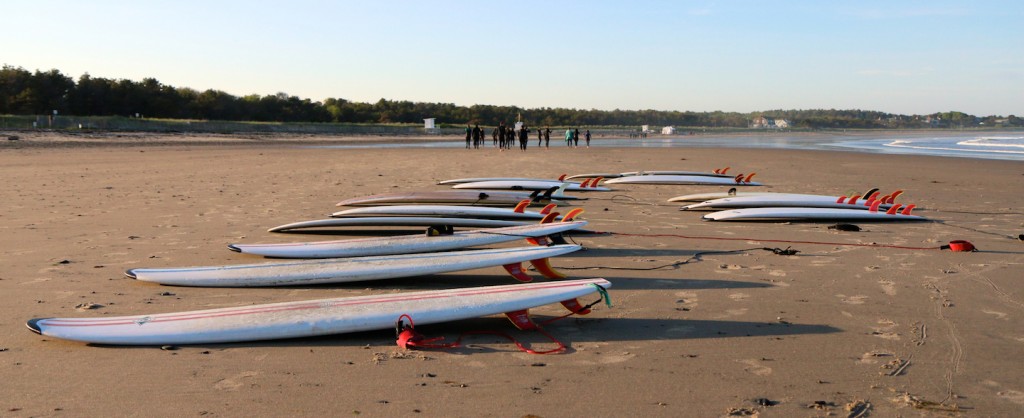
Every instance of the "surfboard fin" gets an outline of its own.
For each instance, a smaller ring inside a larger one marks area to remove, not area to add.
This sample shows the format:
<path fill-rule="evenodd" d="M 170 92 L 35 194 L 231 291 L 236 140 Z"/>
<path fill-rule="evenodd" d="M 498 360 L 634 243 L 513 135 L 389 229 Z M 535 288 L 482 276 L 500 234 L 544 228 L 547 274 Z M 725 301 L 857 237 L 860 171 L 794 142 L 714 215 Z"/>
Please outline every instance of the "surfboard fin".
<path fill-rule="evenodd" d="M 574 221 L 576 216 L 578 216 L 584 212 L 584 208 L 575 208 L 571 210 L 562 218 L 562 222 L 570 222 Z"/>
<path fill-rule="evenodd" d="M 878 212 L 879 207 L 881 203 L 882 202 L 874 202 L 870 207 L 869 211 L 872 212 Z"/>
<path fill-rule="evenodd" d="M 552 211 L 558 205 L 554 204 L 548 204 L 538 212 L 545 215 L 546 215 Z"/>
<path fill-rule="evenodd" d="M 562 301 L 560 302 L 566 309 L 575 314 L 582 315 L 590 314 L 591 310 L 584 306 L 575 298 L 568 300 Z"/>
<path fill-rule="evenodd" d="M 557 179 L 559 181 L 564 181 L 567 175 L 566 173 L 562 173 Z"/>
<path fill-rule="evenodd" d="M 890 209 L 886 211 L 886 214 L 891 215 L 895 215 L 902 205 L 900 204 L 895 204 L 889 208 Z"/>
<path fill-rule="evenodd" d="M 901 190 L 896 190 L 891 194 L 886 203 L 892 204 L 896 198 L 902 194 L 904 192 Z"/>
<path fill-rule="evenodd" d="M 917 205 L 911 204 L 905 207 L 901 213 L 903 215 L 911 215 L 912 211 L 916 206 Z"/>
<path fill-rule="evenodd" d="M 846 200 L 847 196 L 843 195 L 838 198 L 836 202 L 838 204 L 842 204 Z"/>
<path fill-rule="evenodd" d="M 587 188 L 592 180 L 592 179 L 587 178 L 589 179 L 584 180 L 580 185 L 581 188 Z"/>
<path fill-rule="evenodd" d="M 558 189 L 558 186 L 554 186 L 544 191 L 544 193 L 543 194 L 538 196 L 539 197 L 534 197 L 535 202 L 537 200 L 544 199 L 549 200 L 552 198 L 552 194 Z M 538 193 L 541 191 L 535 191 Z"/>
<path fill-rule="evenodd" d="M 541 219 L 539 223 L 541 224 L 552 223 L 559 214 L 558 212 L 552 212 L 548 213 Z"/>
<path fill-rule="evenodd" d="M 530 262 L 536 269 L 540 273 L 545 277 L 550 279 L 561 280 L 567 278 L 567 276 L 561 273 L 556 270 L 551 266 L 548 258 L 541 258 L 543 259 L 531 260 Z"/>
<path fill-rule="evenodd" d="M 604 177 L 597 177 L 597 178 L 593 180 L 590 187 L 593 188 L 594 188 L 598 187 L 598 183 L 604 179 Z"/>
<path fill-rule="evenodd" d="M 515 206 L 513 211 L 516 213 L 524 213 L 526 208 L 527 207 L 531 204 L 531 200 L 529 199 L 525 199 L 521 201 Z"/>
<path fill-rule="evenodd" d="M 752 179 L 756 174 L 756 172 L 752 173 L 748 174 L 750 175 L 745 176 L 742 182 L 745 183 L 750 183 Z"/>
<path fill-rule="evenodd" d="M 523 269 L 521 263 L 511 263 L 503 265 L 503 267 L 508 273 L 521 282 L 530 282 L 533 280 Z"/>
<path fill-rule="evenodd" d="M 879 189 L 877 188 L 871 188 L 864 192 L 864 193 L 860 195 L 866 197 L 873 195 L 874 193 L 879 191 Z"/>
<path fill-rule="evenodd" d="M 858 200 L 861 196 L 859 195 L 854 195 L 850 197 L 847 203 L 851 205 L 852 205 L 856 204 Z"/>
<path fill-rule="evenodd" d="M 528 310 L 524 309 L 505 313 L 506 317 L 510 320 L 517 329 L 525 331 L 529 331 L 536 330 L 538 327 L 530 318 Z"/>

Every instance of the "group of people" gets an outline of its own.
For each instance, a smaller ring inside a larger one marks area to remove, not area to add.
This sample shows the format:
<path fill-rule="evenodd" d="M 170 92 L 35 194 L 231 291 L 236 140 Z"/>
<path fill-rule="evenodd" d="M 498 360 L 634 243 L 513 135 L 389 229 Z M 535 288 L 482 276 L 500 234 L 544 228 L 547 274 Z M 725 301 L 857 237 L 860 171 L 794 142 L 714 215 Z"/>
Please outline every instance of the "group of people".
<path fill-rule="evenodd" d="M 529 140 L 529 136 L 532 131 L 525 125 L 521 125 L 517 128 L 507 126 L 502 122 L 491 131 L 493 146 L 502 150 L 511 149 L 517 142 L 521 151 L 526 151 Z M 485 129 L 476 125 L 472 127 L 467 125 L 465 131 L 466 149 L 478 149 L 485 144 Z M 565 135 L 566 145 L 570 147 L 579 147 L 580 129 L 566 129 Z M 537 146 L 549 148 L 552 129 L 547 128 L 536 130 L 538 142 Z M 591 135 L 588 128 L 583 135 L 585 139 L 585 146 L 589 148 Z"/>

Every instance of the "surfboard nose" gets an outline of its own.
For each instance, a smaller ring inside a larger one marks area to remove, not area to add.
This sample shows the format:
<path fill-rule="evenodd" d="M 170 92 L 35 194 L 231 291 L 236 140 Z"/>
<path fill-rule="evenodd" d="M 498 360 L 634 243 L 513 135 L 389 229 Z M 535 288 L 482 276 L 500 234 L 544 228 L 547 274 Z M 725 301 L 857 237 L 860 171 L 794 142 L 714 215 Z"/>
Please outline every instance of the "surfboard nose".
<path fill-rule="evenodd" d="M 131 279 L 137 279 L 137 276 L 134 269 L 129 269 L 124 272 L 125 276 Z"/>
<path fill-rule="evenodd" d="M 228 244 L 227 246 L 229 250 L 240 253 L 242 252 L 240 248 L 239 248 L 233 244 Z"/>
<path fill-rule="evenodd" d="M 35 318 L 27 321 L 26 326 L 32 331 L 38 334 L 42 335 L 41 328 L 38 323 L 49 318 Z"/>

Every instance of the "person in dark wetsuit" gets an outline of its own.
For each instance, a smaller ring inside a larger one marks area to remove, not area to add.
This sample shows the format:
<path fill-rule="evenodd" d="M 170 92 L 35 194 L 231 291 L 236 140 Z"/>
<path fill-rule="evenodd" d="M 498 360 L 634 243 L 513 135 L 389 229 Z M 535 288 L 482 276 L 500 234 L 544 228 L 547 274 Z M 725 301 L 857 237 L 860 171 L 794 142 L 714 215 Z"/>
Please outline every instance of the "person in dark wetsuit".
<path fill-rule="evenodd" d="M 590 146 L 591 136 L 591 132 L 587 128 L 584 135 L 586 143 L 586 147 L 589 148 Z"/>
<path fill-rule="evenodd" d="M 542 146 L 543 144 L 543 131 L 540 129 L 537 130 L 538 138 L 538 148 Z"/>
<path fill-rule="evenodd" d="M 529 131 L 524 124 L 519 131 L 519 138 L 520 148 L 522 151 L 526 151 L 528 143 L 528 138 Z"/>
<path fill-rule="evenodd" d="M 472 140 L 474 149 L 479 149 L 480 143 L 482 138 L 481 131 L 478 125 L 475 125 L 472 130 Z"/>
<path fill-rule="evenodd" d="M 578 147 L 578 143 L 580 134 L 580 132 L 578 128 L 576 128 L 573 135 L 574 147 Z"/>
<path fill-rule="evenodd" d="M 465 131 L 466 137 L 465 135 L 466 145 L 466 149 L 470 149 L 471 147 L 471 138 L 472 130 L 468 124 L 466 125 Z"/>
<path fill-rule="evenodd" d="M 492 142 L 494 147 L 498 147 L 498 127 L 495 127 L 492 131 Z"/>
<path fill-rule="evenodd" d="M 549 127 L 546 127 L 544 131 L 545 148 L 549 148 L 549 146 L 551 130 Z"/>
<path fill-rule="evenodd" d="M 503 120 L 499 125 L 498 130 L 499 128 L 498 140 L 499 138 L 499 149 L 505 149 L 507 126 L 506 128 L 505 124 Z"/>

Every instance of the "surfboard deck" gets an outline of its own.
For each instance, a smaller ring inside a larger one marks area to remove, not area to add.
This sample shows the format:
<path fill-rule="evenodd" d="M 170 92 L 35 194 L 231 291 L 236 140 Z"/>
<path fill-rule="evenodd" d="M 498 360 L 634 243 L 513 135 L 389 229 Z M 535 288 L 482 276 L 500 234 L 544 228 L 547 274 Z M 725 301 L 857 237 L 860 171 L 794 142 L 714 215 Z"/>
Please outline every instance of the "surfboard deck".
<path fill-rule="evenodd" d="M 689 185 L 718 185 L 741 186 L 761 186 L 762 184 L 758 182 L 738 182 L 732 177 L 717 177 L 686 175 L 636 175 L 634 176 L 626 176 L 607 180 L 605 184 L 634 184 Z"/>
<path fill-rule="evenodd" d="M 450 235 L 428 236 L 423 234 L 355 239 L 271 244 L 229 244 L 229 249 L 236 252 L 280 258 L 324 258 L 373 256 L 445 251 L 469 247 L 495 244 L 513 241 L 529 237 L 539 237 L 571 231 L 587 225 L 587 221 L 575 221 L 499 228 L 485 230 L 457 231 Z"/>
<path fill-rule="evenodd" d="M 270 228 L 267 232 L 279 232 L 303 229 L 349 227 L 378 226 L 414 226 L 418 227 L 441 226 L 484 228 L 491 228 L 528 225 L 528 221 L 445 217 L 392 217 L 388 216 L 382 217 L 376 216 L 374 217 L 336 218 L 302 221 L 286 224 Z"/>
<path fill-rule="evenodd" d="M 529 180 L 531 181 L 486 181 L 457 184 L 453 186 L 453 189 L 481 189 L 486 190 L 490 189 L 503 190 L 546 190 L 554 186 L 558 186 L 564 183 L 568 183 L 565 189 L 567 191 L 583 192 L 600 191 L 606 192 L 612 190 L 608 188 L 601 186 L 594 187 L 590 186 L 583 187 L 580 183 L 570 182 Z"/>
<path fill-rule="evenodd" d="M 710 172 L 693 171 L 653 170 L 647 171 L 639 171 L 625 172 L 621 173 L 621 177 L 629 176 L 650 175 L 673 175 L 696 176 L 700 176 L 722 178 L 733 178 L 734 175 Z"/>
<path fill-rule="evenodd" d="M 389 205 L 387 206 L 374 206 L 349 209 L 332 213 L 331 217 L 392 216 L 416 216 L 496 219 L 531 220 L 543 219 L 546 214 L 540 212 L 530 211 L 516 212 L 512 209 L 504 208 L 469 206 L 441 205 Z"/>
<path fill-rule="evenodd" d="M 598 291 L 597 287 L 608 289 L 612 284 L 601 278 L 526 284 L 467 288 L 288 302 L 204 310 L 115 317 L 41 318 L 28 320 L 27 326 L 32 331 L 45 336 L 88 343 L 118 345 L 173 345 L 227 343 L 318 336 L 393 328 L 403 314 L 409 315 L 418 326 L 519 311 L 587 296 Z"/>
<path fill-rule="evenodd" d="M 889 222 L 912 221 L 924 221 L 928 219 L 915 215 L 893 214 L 868 210 L 852 209 L 773 207 L 771 208 L 756 208 L 734 209 L 715 212 L 702 216 L 702 220 L 715 221 L 792 221 L 796 220 L 815 221 L 869 221 Z"/>
<path fill-rule="evenodd" d="M 443 191 L 425 191 L 401 193 L 388 193 L 348 199 L 339 202 L 336 206 L 363 206 L 421 204 L 453 204 L 487 206 L 502 206 L 513 207 L 523 200 L 533 198 L 529 192 L 470 190 L 445 190 Z M 561 206 L 568 205 L 567 201 L 584 199 L 576 196 L 553 196 L 549 198 L 542 198 L 532 202 L 531 206 L 543 206 L 550 203 L 554 203 Z"/>
<path fill-rule="evenodd" d="M 779 194 L 769 195 L 745 196 L 730 197 L 705 201 L 683 206 L 679 210 L 744 208 L 771 207 L 794 207 L 819 208 L 852 209 L 869 210 L 873 201 L 863 200 L 848 201 L 846 197 L 798 194 Z M 893 204 L 884 203 L 879 205 L 879 209 L 889 209 Z"/>
<path fill-rule="evenodd" d="M 489 249 L 366 257 L 323 259 L 236 265 L 171 268 L 137 268 L 126 271 L 126 276 L 137 280 L 167 285 L 201 287 L 258 287 L 311 285 L 375 280 L 419 276 L 507 265 L 517 265 L 525 261 L 535 261 L 570 253 L 582 248 L 578 245 L 555 245 L 542 247 L 525 247 Z M 530 280 L 519 268 L 518 274 L 510 270 L 519 280 Z"/>

